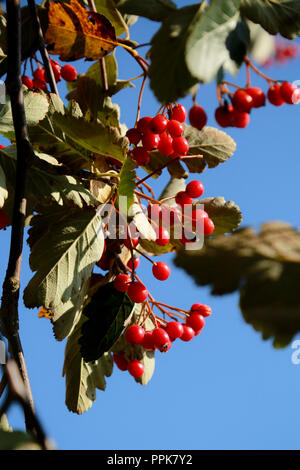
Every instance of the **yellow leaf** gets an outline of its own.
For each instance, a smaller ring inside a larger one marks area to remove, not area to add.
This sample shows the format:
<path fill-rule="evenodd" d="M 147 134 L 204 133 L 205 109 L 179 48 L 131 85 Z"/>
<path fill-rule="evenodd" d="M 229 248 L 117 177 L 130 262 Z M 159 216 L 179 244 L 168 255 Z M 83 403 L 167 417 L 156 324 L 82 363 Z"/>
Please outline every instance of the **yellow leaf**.
<path fill-rule="evenodd" d="M 51 319 L 53 316 L 53 314 L 47 309 L 43 307 L 42 306 L 38 313 L 38 318 L 46 318 Z"/>
<path fill-rule="evenodd" d="M 48 46 L 48 50 L 51 54 L 55 54 L 59 55 L 61 60 L 66 61 L 70 61 L 85 58 L 89 60 L 98 60 L 113 50 L 117 44 L 115 32 L 114 28 L 105 16 L 94 12 L 90 12 L 85 8 L 76 0 L 71 0 L 69 4 L 50 1 L 48 5 L 48 26 L 45 36 L 45 41 Z"/>

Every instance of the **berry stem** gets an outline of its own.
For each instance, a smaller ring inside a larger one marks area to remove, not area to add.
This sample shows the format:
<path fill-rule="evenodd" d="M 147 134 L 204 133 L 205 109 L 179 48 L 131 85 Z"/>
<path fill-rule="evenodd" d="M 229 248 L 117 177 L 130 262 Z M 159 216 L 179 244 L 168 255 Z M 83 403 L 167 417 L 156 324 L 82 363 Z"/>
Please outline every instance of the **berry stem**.
<path fill-rule="evenodd" d="M 255 66 L 254 65 L 246 55 L 244 58 L 244 60 L 245 64 L 249 66 L 254 72 L 262 78 L 266 80 L 269 83 L 275 83 L 278 81 L 269 77 L 263 73 Z"/>
<path fill-rule="evenodd" d="M 34 0 L 27 0 L 29 10 L 31 14 L 33 21 L 34 26 L 36 33 L 38 44 L 38 48 L 41 55 L 49 84 L 51 92 L 58 95 L 58 91 L 54 74 L 50 61 L 47 49 L 46 49 L 42 30 L 39 17 L 37 12 L 36 5 Z"/>
<path fill-rule="evenodd" d="M 140 91 L 138 101 L 137 112 L 136 117 L 135 128 L 136 126 L 140 116 L 140 112 L 141 106 L 142 97 L 144 90 L 147 76 L 145 73 L 144 75 Z"/>
<path fill-rule="evenodd" d="M 139 183 L 143 183 L 145 181 L 149 178 L 151 177 L 165 168 L 170 164 L 178 160 L 180 160 L 181 157 L 179 156 L 175 158 L 170 160 L 160 167 L 154 170 L 141 180 L 140 179 Z"/>
<path fill-rule="evenodd" d="M 135 247 L 133 248 L 134 250 L 135 251 L 145 258 L 154 265 L 155 264 L 156 264 L 152 259 L 145 254 Z"/>

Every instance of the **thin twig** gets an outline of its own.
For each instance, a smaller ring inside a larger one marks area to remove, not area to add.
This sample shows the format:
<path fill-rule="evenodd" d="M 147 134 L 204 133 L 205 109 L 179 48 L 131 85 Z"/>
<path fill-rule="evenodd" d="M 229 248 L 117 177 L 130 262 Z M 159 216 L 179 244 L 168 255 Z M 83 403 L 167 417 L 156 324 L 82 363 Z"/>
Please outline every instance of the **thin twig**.
<path fill-rule="evenodd" d="M 26 186 L 28 163 L 32 150 L 29 140 L 25 112 L 21 76 L 21 16 L 19 0 L 7 0 L 7 26 L 8 48 L 8 69 L 6 83 L 7 90 L 10 97 L 17 152 L 15 191 L 11 235 L 9 259 L 5 279 L 3 285 L 3 290 L 0 315 L 2 332 L 8 340 L 10 353 L 18 365 L 26 390 L 31 409 L 31 413 L 26 412 L 25 416 L 26 428 L 31 431 L 34 427 L 34 423 L 31 418 L 34 413 L 34 408 L 32 395 L 21 343 L 19 335 L 19 321 L 18 306 L 20 286 L 20 275 L 23 244 L 24 226 L 26 214 Z"/>
<path fill-rule="evenodd" d="M 106 67 L 105 58 L 103 57 L 99 59 L 99 62 L 102 79 L 104 91 L 105 93 L 109 90 L 108 83 Z M 88 4 L 90 11 L 97 13 L 95 12 L 97 12 L 94 0 L 88 0 Z"/>
<path fill-rule="evenodd" d="M 56 82 L 53 71 L 50 61 L 49 57 L 48 52 L 45 46 L 43 34 L 35 2 L 34 0 L 27 0 L 28 6 L 33 19 L 34 25 L 36 32 L 38 44 L 38 48 L 41 55 L 49 84 L 51 92 L 58 95 L 58 92 Z"/>

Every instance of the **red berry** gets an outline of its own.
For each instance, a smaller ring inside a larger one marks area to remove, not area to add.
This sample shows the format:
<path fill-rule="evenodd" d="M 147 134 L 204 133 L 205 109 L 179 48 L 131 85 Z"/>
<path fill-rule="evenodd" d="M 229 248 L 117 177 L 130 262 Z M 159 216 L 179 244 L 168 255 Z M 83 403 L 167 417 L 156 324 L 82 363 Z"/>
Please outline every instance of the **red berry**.
<path fill-rule="evenodd" d="M 204 218 L 208 218 L 208 216 L 207 212 L 201 209 L 195 208 L 192 212 L 192 221 L 195 223 L 202 221 Z"/>
<path fill-rule="evenodd" d="M 148 151 L 143 147 L 135 147 L 131 152 L 131 154 L 132 158 L 136 161 L 138 165 L 147 165 L 149 162 L 150 157 Z"/>
<path fill-rule="evenodd" d="M 115 279 L 114 281 L 114 285 L 115 289 L 121 292 L 126 292 L 131 284 L 131 277 L 127 274 L 118 274 Z"/>
<path fill-rule="evenodd" d="M 145 334 L 144 330 L 140 325 L 134 324 L 130 326 L 129 326 L 126 331 L 125 334 L 125 338 L 128 343 L 135 344 L 139 344 L 143 341 L 144 335 Z"/>
<path fill-rule="evenodd" d="M 300 101 L 300 89 L 295 85 L 291 83 L 287 82 L 283 82 L 281 85 L 280 90 L 281 97 L 282 97 L 284 101 L 288 104 L 298 104 Z"/>
<path fill-rule="evenodd" d="M 6 147 L 5 145 L 0 145 L 0 149 L 2 149 Z"/>
<path fill-rule="evenodd" d="M 141 134 L 145 133 L 146 130 L 149 130 L 152 119 L 150 116 L 148 116 L 141 118 L 137 123 L 137 129 Z"/>
<path fill-rule="evenodd" d="M 250 120 L 250 115 L 246 112 L 241 112 L 234 109 L 233 114 L 233 121 L 232 125 L 235 127 L 240 128 L 244 128 L 249 124 Z"/>
<path fill-rule="evenodd" d="M 33 78 L 36 80 L 43 81 L 41 82 L 46 82 L 46 73 L 44 68 L 37 68 L 33 73 Z"/>
<path fill-rule="evenodd" d="M 138 360 L 134 360 L 128 363 L 128 372 L 135 378 L 139 378 L 143 375 L 144 371 L 144 367 L 142 363 Z"/>
<path fill-rule="evenodd" d="M 169 232 L 165 227 L 161 226 L 159 226 L 156 230 L 156 244 L 160 246 L 164 246 L 168 244 L 170 241 L 170 236 Z"/>
<path fill-rule="evenodd" d="M 136 281 L 129 285 L 128 294 L 131 300 L 136 303 L 141 303 L 145 301 L 148 296 L 148 291 L 144 285 L 140 282 Z"/>
<path fill-rule="evenodd" d="M 132 270 L 134 269 L 135 270 L 137 269 L 140 263 L 140 260 L 141 259 L 133 257 L 135 258 L 132 258 L 128 261 L 127 266 Z"/>
<path fill-rule="evenodd" d="M 180 338 L 182 340 L 187 342 L 194 338 L 195 334 L 195 331 L 191 327 L 187 325 L 183 325 L 183 332 Z"/>
<path fill-rule="evenodd" d="M 197 129 L 200 130 L 206 125 L 207 121 L 207 116 L 205 111 L 202 106 L 197 105 L 195 105 L 190 109 L 189 114 L 189 120 L 191 125 Z"/>
<path fill-rule="evenodd" d="M 172 342 L 170 339 L 167 344 L 162 348 L 159 350 L 162 352 L 167 352 L 172 346 Z"/>
<path fill-rule="evenodd" d="M 178 338 L 180 338 L 183 333 L 183 325 L 180 323 L 176 321 L 169 321 L 166 327 L 166 332 L 167 332 L 169 336 L 171 341 L 173 341 Z"/>
<path fill-rule="evenodd" d="M 211 315 L 212 311 L 210 306 L 198 303 L 196 303 L 192 305 L 191 310 L 190 309 L 191 314 L 196 313 L 197 313 L 203 316 L 204 317 L 208 317 Z"/>
<path fill-rule="evenodd" d="M 32 79 L 27 76 L 23 75 L 22 78 L 22 83 L 29 88 L 33 88 L 33 83 Z"/>
<path fill-rule="evenodd" d="M 51 64 L 54 76 L 56 82 L 59 82 L 61 79 L 61 66 L 55 61 L 51 60 L 50 62 Z"/>
<path fill-rule="evenodd" d="M 203 183 L 197 180 L 195 180 L 188 183 L 188 184 L 186 187 L 186 193 L 192 198 L 197 198 L 202 196 L 204 192 L 204 188 Z"/>
<path fill-rule="evenodd" d="M 161 351 L 165 351 L 163 350 L 169 349 L 169 345 L 170 339 L 168 334 L 164 328 L 158 327 L 153 330 L 153 339 L 154 345 Z"/>
<path fill-rule="evenodd" d="M 186 108 L 182 105 L 179 104 L 174 107 L 171 112 L 171 118 L 172 120 L 176 120 L 180 122 L 184 122 L 186 120 L 187 114 Z"/>
<path fill-rule="evenodd" d="M 233 106 L 231 105 L 225 105 L 223 106 L 219 106 L 215 111 L 215 119 L 218 124 L 222 127 L 225 128 L 231 126 L 233 121 Z"/>
<path fill-rule="evenodd" d="M 114 362 L 121 371 L 124 371 L 128 369 L 128 362 L 123 353 L 114 353 L 113 356 L 113 360 Z"/>
<path fill-rule="evenodd" d="M 67 64 L 61 68 L 61 75 L 64 80 L 68 82 L 70 82 L 74 81 L 77 77 L 77 71 L 74 66 Z"/>
<path fill-rule="evenodd" d="M 261 107 L 265 105 L 266 98 L 265 94 L 261 88 L 257 87 L 249 87 L 244 90 L 252 97 L 253 101 L 252 107 L 257 108 Z"/>
<path fill-rule="evenodd" d="M 47 91 L 47 86 L 46 82 L 38 79 L 34 79 L 33 82 L 33 88 L 40 89 L 44 91 Z"/>
<path fill-rule="evenodd" d="M 165 132 L 164 131 L 161 135 L 160 133 L 160 138 L 159 143 L 157 148 L 158 150 L 162 155 L 169 156 L 174 152 L 173 146 L 172 144 L 173 140 L 171 136 Z"/>
<path fill-rule="evenodd" d="M 187 318 L 186 323 L 187 325 L 191 327 L 194 331 L 198 331 L 202 330 L 205 324 L 205 320 L 203 316 L 197 313 L 193 313 Z"/>
<path fill-rule="evenodd" d="M 136 145 L 140 142 L 141 138 L 141 134 L 140 133 L 136 128 L 132 128 L 128 130 L 127 129 L 126 135 L 130 142 L 130 144 Z"/>
<path fill-rule="evenodd" d="M 8 219 L 7 215 L 3 209 L 0 209 L 0 230 L 5 228 L 6 226 L 7 228 L 8 223 Z"/>
<path fill-rule="evenodd" d="M 152 271 L 155 278 L 161 281 L 167 280 L 170 275 L 170 270 L 169 265 L 163 262 L 158 262 L 152 265 Z"/>
<path fill-rule="evenodd" d="M 284 100 L 281 95 L 280 89 L 280 85 L 276 84 L 273 84 L 269 89 L 267 93 L 267 96 L 270 103 L 276 106 L 280 106 L 284 104 L 285 101 Z"/>
<path fill-rule="evenodd" d="M 179 240 L 182 245 L 184 246 L 188 243 L 193 243 L 196 241 L 197 237 L 195 233 L 190 231 L 188 231 L 184 229 L 182 232 L 180 240 Z"/>
<path fill-rule="evenodd" d="M 167 129 L 168 120 L 164 115 L 158 114 L 151 120 L 150 124 L 150 128 L 152 132 L 156 134 L 160 134 L 165 131 L 166 127 Z"/>
<path fill-rule="evenodd" d="M 139 238 L 135 238 L 130 236 L 129 235 L 127 232 L 127 236 L 123 241 L 124 245 L 129 249 L 131 248 L 131 245 L 134 249 L 139 243 Z"/>
<path fill-rule="evenodd" d="M 167 126 L 167 130 L 170 135 L 173 139 L 175 137 L 180 137 L 183 133 L 184 132 L 184 128 L 181 122 L 171 119 L 173 120 L 169 120 Z"/>
<path fill-rule="evenodd" d="M 189 144 L 187 140 L 184 136 L 179 136 L 181 137 L 175 137 L 173 140 L 172 144 L 174 152 L 179 154 L 182 155 L 186 155 L 189 149 Z"/>
<path fill-rule="evenodd" d="M 145 150 L 152 150 L 157 148 L 159 144 L 160 138 L 158 134 L 155 134 L 149 129 L 150 130 L 146 130 L 142 138 L 142 143 Z"/>
<path fill-rule="evenodd" d="M 204 235 L 208 235 L 207 236 L 212 234 L 215 228 L 213 221 L 208 217 L 203 219 L 203 225 Z"/>
<path fill-rule="evenodd" d="M 158 204 L 150 204 L 147 209 L 147 212 L 150 219 L 156 222 L 158 222 L 161 216 L 162 210 L 160 205 Z"/>
<path fill-rule="evenodd" d="M 144 349 L 151 350 L 155 350 L 156 347 L 155 346 L 153 340 L 153 330 L 147 330 L 149 331 L 145 331 L 144 337 L 141 343 L 141 345 Z"/>
<path fill-rule="evenodd" d="M 106 254 L 108 253 L 103 252 L 103 253 L 100 259 L 96 264 L 98 267 L 104 271 L 108 270 L 110 266 L 110 257 Z"/>
<path fill-rule="evenodd" d="M 240 112 L 244 112 L 249 113 L 253 105 L 253 100 L 252 96 L 242 89 L 238 89 L 234 94 L 232 100 L 232 104 L 235 110 L 239 111 Z"/>
<path fill-rule="evenodd" d="M 176 203 L 182 207 L 186 206 L 184 205 L 188 205 L 192 204 L 193 200 L 192 199 L 186 192 L 187 191 L 181 191 L 179 192 L 178 192 L 175 198 Z"/>

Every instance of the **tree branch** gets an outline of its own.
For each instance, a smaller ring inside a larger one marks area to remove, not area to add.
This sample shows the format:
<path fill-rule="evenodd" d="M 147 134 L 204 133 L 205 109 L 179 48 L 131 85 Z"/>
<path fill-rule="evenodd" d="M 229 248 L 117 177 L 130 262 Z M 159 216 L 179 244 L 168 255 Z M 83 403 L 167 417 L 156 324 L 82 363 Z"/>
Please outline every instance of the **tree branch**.
<path fill-rule="evenodd" d="M 31 431 L 34 427 L 31 416 L 34 412 L 33 400 L 21 343 L 19 335 L 19 322 L 18 307 L 20 284 L 20 276 L 23 245 L 24 227 L 26 212 L 26 184 L 28 165 L 31 153 L 31 146 L 29 140 L 25 112 L 21 76 L 21 17 L 19 0 L 7 0 L 7 28 L 8 50 L 8 69 L 6 83 L 6 88 L 10 97 L 16 139 L 17 155 L 15 190 L 9 259 L 5 279 L 3 285 L 3 289 L 0 316 L 3 335 L 8 339 L 9 351 L 17 364 L 24 382 L 31 408 L 31 413 L 26 412 L 25 419 L 27 429 Z"/>
<path fill-rule="evenodd" d="M 45 46 L 43 34 L 35 2 L 34 0 L 27 0 L 28 6 L 31 13 L 36 31 L 37 38 L 38 44 L 38 48 L 41 55 L 46 73 L 47 78 L 49 83 L 51 92 L 58 95 L 58 92 L 56 82 L 53 71 L 50 61 L 49 57 L 48 52 Z"/>
<path fill-rule="evenodd" d="M 14 401 L 18 402 L 22 406 L 25 415 L 30 415 L 31 419 L 34 424 L 34 428 L 35 432 L 33 436 L 41 446 L 42 450 L 53 450 L 54 448 L 52 443 L 47 438 L 40 422 L 34 412 L 28 399 L 28 395 L 16 364 L 14 360 L 10 359 L 3 367 L 5 380 L 8 386 L 8 394 L 0 410 L 0 419 Z"/>

